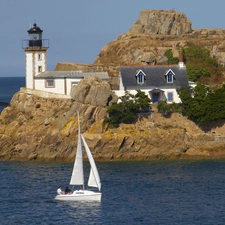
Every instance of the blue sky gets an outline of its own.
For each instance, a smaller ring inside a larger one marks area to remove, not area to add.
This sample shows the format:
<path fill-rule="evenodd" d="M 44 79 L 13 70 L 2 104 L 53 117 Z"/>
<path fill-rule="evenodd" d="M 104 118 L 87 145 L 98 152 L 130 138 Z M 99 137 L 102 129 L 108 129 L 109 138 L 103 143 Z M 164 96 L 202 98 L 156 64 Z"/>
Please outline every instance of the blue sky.
<path fill-rule="evenodd" d="M 183 12 L 192 23 L 192 29 L 199 29 L 207 28 L 220 29 L 225 29 L 225 15 L 224 11 L 225 5 L 225 0 L 206 1 L 200 0 L 190 0 L 186 1 L 180 0 L 157 0 L 155 1 L 147 0 L 59 0 L 0 0 L 0 24 L 1 28 L 0 37 L 1 48 L 0 55 L 0 76 L 25 76 L 25 54 L 22 48 L 22 40 L 28 38 L 27 30 L 35 22 L 43 31 L 43 39 L 49 39 L 50 43 L 50 47 L 47 52 L 47 70 L 54 70 L 57 62 L 93 63 L 95 59 L 103 47 L 111 41 L 117 39 L 118 35 L 126 33 L 137 19 L 141 10 L 151 9 L 160 10 L 168 10 L 173 9 L 178 12 Z"/>

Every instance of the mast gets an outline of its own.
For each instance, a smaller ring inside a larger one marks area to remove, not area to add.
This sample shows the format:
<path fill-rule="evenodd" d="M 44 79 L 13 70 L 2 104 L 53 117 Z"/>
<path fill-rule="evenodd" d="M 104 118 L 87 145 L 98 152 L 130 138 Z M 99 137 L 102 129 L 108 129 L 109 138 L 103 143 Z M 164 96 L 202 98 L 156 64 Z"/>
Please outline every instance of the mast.
<path fill-rule="evenodd" d="M 83 162 L 82 148 L 81 139 L 80 125 L 79 118 L 79 112 L 78 114 L 78 135 L 77 150 L 74 165 L 72 174 L 70 182 L 70 185 L 82 185 L 84 190 L 84 179 Z"/>
<path fill-rule="evenodd" d="M 82 153 L 82 146 L 81 137 L 80 122 L 79 115 L 79 111 L 77 111 L 78 119 L 78 134 L 81 147 L 81 155 Z M 85 190 L 84 177 L 84 171 L 83 174 L 83 190 Z M 83 169 L 83 156 L 82 158 L 82 171 Z"/>

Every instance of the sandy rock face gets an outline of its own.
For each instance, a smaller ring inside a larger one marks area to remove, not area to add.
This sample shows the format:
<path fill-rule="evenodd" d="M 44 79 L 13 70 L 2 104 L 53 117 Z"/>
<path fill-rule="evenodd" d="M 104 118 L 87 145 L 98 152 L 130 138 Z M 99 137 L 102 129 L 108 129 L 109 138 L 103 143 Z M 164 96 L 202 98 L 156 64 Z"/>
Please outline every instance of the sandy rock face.
<path fill-rule="evenodd" d="M 87 79 L 84 79 L 80 81 L 79 85 L 75 86 L 72 87 L 71 92 L 71 96 L 73 100 L 79 102 L 92 105 L 103 107 L 109 105 L 111 105 L 110 104 L 113 98 L 116 102 L 117 100 L 115 95 L 111 93 L 111 89 L 109 83 L 105 83 L 101 81 L 101 79 L 95 77 Z"/>
<path fill-rule="evenodd" d="M 92 130 L 97 130 L 97 132 L 104 132 L 107 127 L 104 122 L 98 123 L 103 120 L 107 114 L 107 106 L 118 99 L 111 91 L 108 83 L 103 83 L 99 78 L 88 78 L 90 79 L 85 79 L 74 88 L 73 89 L 71 94 L 77 93 L 77 96 L 73 96 L 72 99 L 64 99 L 42 98 L 35 95 L 29 95 L 25 92 L 21 91 L 15 94 L 11 101 L 11 105 L 3 110 L 0 117 L 0 159 L 5 160 L 13 159 L 14 160 L 71 160 L 75 154 L 77 129 L 77 113 L 79 110 L 81 122 L 81 130 L 84 132 L 92 127 Z M 97 94 L 98 92 L 101 93 L 101 100 Z M 96 124 L 95 127 L 91 125 Z"/>
<path fill-rule="evenodd" d="M 138 19 L 135 24 L 131 27 L 130 32 L 135 33 L 153 34 L 170 35 L 180 35 L 184 34 L 191 33 L 192 29 L 191 27 L 191 23 L 186 17 L 183 13 L 179 13 L 171 10 L 170 11 L 158 10 L 160 11 L 152 10 L 144 10 L 140 12 Z"/>
<path fill-rule="evenodd" d="M 73 99 L 53 99 L 43 98 L 33 95 L 29 95 L 21 91 L 14 95 L 10 106 L 5 109 L 0 116 L 0 160 L 21 160 L 52 161 L 73 161 L 75 156 L 77 141 L 77 110 L 80 114 L 81 126 L 81 130 L 96 160 L 131 160 L 174 159 L 214 159 L 225 158 L 225 138 L 224 134 L 225 128 L 224 121 L 220 121 L 216 123 L 209 124 L 204 128 L 200 128 L 192 122 L 179 114 L 172 114 L 170 118 L 166 118 L 156 111 L 150 114 L 139 116 L 136 123 L 132 124 L 121 124 L 119 128 L 113 129 L 109 129 L 105 121 L 105 117 L 107 114 L 107 105 L 110 103 L 105 100 L 112 95 L 111 90 L 107 91 L 109 86 L 96 78 L 91 78 L 79 83 L 72 91 Z M 94 101 L 97 95 L 94 87 L 107 97 L 103 97 L 103 101 Z M 90 101 L 85 101 L 91 93 L 93 96 Z M 93 91 L 86 91 L 93 89 Z"/>

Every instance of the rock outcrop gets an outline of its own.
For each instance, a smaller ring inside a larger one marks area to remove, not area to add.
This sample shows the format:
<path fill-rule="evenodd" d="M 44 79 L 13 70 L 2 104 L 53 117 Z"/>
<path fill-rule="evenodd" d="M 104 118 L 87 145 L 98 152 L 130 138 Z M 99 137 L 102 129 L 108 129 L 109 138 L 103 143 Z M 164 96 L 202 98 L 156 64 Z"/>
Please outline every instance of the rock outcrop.
<path fill-rule="evenodd" d="M 104 132 L 106 128 L 104 123 L 104 119 L 107 113 L 106 107 L 112 103 L 117 101 L 117 97 L 111 91 L 108 83 L 93 77 L 94 78 L 83 79 L 77 86 L 73 86 L 71 91 L 72 99 L 65 99 L 43 98 L 33 95 L 27 94 L 24 90 L 16 93 L 10 103 L 10 106 L 3 110 L 0 117 L 0 159 L 5 160 L 22 160 L 27 159 L 50 160 L 69 160 L 74 157 L 76 143 L 77 121 L 77 111 L 79 111 L 82 123 L 81 126 L 82 131 L 86 131 L 87 129 L 91 128 L 99 132 Z M 101 98 L 97 95 L 101 93 Z M 78 92 L 78 96 L 74 94 Z"/>
<path fill-rule="evenodd" d="M 89 78 L 81 81 L 78 85 L 73 87 L 71 93 L 72 99 L 64 99 L 42 98 L 35 95 L 29 95 L 23 89 L 14 95 L 9 107 L 3 110 L 0 117 L 0 160 L 21 160 L 52 161 L 73 161 L 75 154 L 77 143 L 77 110 L 80 114 L 81 124 L 81 130 L 96 160 L 134 160 L 167 159 L 218 159 L 225 158 L 225 124 L 223 120 L 216 123 L 208 124 L 200 129 L 197 125 L 179 114 L 174 114 L 169 118 L 165 118 L 155 110 L 150 114 L 139 115 L 137 122 L 133 124 L 121 124 L 120 128 L 110 129 L 106 124 L 104 119 L 107 114 L 107 106 L 118 100 L 117 98 L 111 91 L 108 83 L 103 82 L 97 78 Z"/>
<path fill-rule="evenodd" d="M 176 36 L 178 35 L 187 34 L 192 32 L 192 28 L 191 26 L 192 24 L 183 13 L 176 12 L 172 10 L 168 11 L 162 10 L 144 10 L 142 11 L 141 11 L 138 19 L 135 24 L 131 27 L 130 32 L 135 33 L 153 34 L 170 35 Z"/>
<path fill-rule="evenodd" d="M 178 48 L 184 48 L 191 42 L 206 48 L 210 51 L 212 57 L 216 59 L 220 65 L 225 66 L 225 30 L 221 29 L 192 29 L 192 24 L 183 13 L 175 12 L 171 10 L 145 10 L 141 11 L 137 20 L 131 27 L 129 31 L 120 35 L 117 39 L 112 41 L 103 47 L 93 64 L 89 65 L 84 65 L 73 63 L 57 63 L 56 70 L 74 69 L 78 68 L 85 71 L 100 71 L 104 70 L 109 72 L 111 88 L 118 89 L 118 83 L 119 65 L 143 65 L 155 63 L 159 64 L 163 64 L 167 62 L 167 58 L 164 56 L 165 50 L 172 49 L 174 57 L 178 57 Z M 221 78 L 221 85 L 225 80 Z M 211 80 L 213 86 L 213 80 Z"/>

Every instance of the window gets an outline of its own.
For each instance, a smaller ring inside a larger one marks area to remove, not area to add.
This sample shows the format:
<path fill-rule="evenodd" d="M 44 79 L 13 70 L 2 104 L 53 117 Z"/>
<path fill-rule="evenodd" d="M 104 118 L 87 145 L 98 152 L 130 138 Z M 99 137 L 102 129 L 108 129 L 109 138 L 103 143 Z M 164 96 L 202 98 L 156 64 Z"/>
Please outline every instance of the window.
<path fill-rule="evenodd" d="M 167 79 L 167 83 L 173 83 L 175 78 L 175 74 L 174 73 L 170 68 L 165 75 L 166 79 Z"/>
<path fill-rule="evenodd" d="M 136 75 L 137 83 L 138 84 L 144 84 L 145 80 L 145 76 L 146 76 L 144 72 L 141 70 L 140 69 Z"/>
<path fill-rule="evenodd" d="M 79 82 L 77 81 L 73 81 L 75 82 L 71 82 L 71 86 L 77 85 Z"/>
<path fill-rule="evenodd" d="M 41 73 L 42 71 L 42 66 L 38 66 L 38 72 Z"/>
<path fill-rule="evenodd" d="M 169 83 L 173 83 L 173 73 L 170 71 L 167 75 L 167 82 Z"/>
<path fill-rule="evenodd" d="M 46 81 L 46 87 L 54 87 L 55 85 L 54 80 L 53 79 L 49 79 L 47 80 Z"/>
<path fill-rule="evenodd" d="M 41 61 L 42 57 L 41 58 L 41 54 L 38 54 L 38 60 Z"/>
<path fill-rule="evenodd" d="M 173 101 L 173 92 L 169 92 L 168 91 L 167 96 L 168 101 Z"/>
<path fill-rule="evenodd" d="M 138 74 L 137 79 L 137 83 L 140 84 L 144 83 L 144 78 L 142 74 Z"/>

